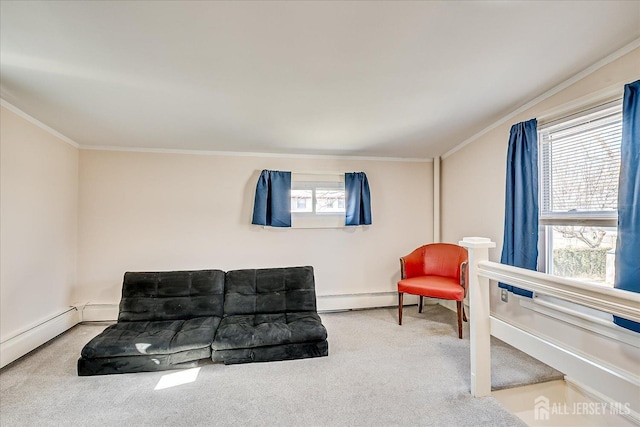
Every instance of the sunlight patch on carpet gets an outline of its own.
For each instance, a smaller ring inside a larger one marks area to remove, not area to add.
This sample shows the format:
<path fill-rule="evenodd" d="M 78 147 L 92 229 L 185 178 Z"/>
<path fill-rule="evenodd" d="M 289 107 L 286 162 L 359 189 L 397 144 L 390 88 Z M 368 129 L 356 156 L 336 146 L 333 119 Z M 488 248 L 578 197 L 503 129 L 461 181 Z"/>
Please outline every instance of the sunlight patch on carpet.
<path fill-rule="evenodd" d="M 188 369 L 173 373 L 163 375 L 158 382 L 154 389 L 155 390 L 160 390 L 186 384 L 191 383 L 196 381 L 201 367 L 196 368 Z"/>

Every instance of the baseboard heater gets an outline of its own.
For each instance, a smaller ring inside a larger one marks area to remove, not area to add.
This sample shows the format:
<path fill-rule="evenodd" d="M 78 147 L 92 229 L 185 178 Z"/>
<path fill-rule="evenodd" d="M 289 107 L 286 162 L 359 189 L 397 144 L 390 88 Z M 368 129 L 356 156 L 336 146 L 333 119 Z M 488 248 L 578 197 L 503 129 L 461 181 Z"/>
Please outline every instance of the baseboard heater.
<path fill-rule="evenodd" d="M 119 304 L 113 303 L 85 303 L 76 305 L 39 322 L 35 325 L 21 331 L 0 343 L 0 368 L 5 366 L 30 352 L 81 322 L 111 322 L 117 320 Z M 317 296 L 318 312 L 324 312 L 359 309 L 397 306 L 398 302 L 397 292 L 391 291 L 378 292 L 326 295 Z M 405 298 L 405 305 L 418 304 L 418 296 L 408 295 Z"/>
<path fill-rule="evenodd" d="M 358 293 L 346 294 L 324 295 L 318 295 L 317 300 L 318 312 L 325 312 L 345 310 L 384 307 L 397 306 L 398 302 L 398 293 L 394 291 L 386 291 L 382 292 Z M 405 305 L 418 304 L 418 296 L 408 296 L 405 299 Z"/>
<path fill-rule="evenodd" d="M 19 332 L 1 342 L 0 343 L 0 368 L 5 366 L 30 352 L 66 331 L 72 327 L 79 323 L 79 310 L 75 307 L 71 307 Z"/>

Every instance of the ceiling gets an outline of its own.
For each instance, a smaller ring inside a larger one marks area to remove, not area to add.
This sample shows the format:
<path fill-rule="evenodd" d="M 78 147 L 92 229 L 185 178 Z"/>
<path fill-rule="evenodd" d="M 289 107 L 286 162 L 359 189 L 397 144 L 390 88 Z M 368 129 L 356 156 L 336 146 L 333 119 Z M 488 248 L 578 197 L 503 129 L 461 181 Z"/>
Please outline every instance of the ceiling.
<path fill-rule="evenodd" d="M 58 1 L 1 1 L 0 6 L 0 90 L 3 99 L 84 147 L 97 146 L 243 152 L 424 158 L 439 156 L 503 116 L 640 37 L 640 1 L 446 2 L 282 2 Z"/>

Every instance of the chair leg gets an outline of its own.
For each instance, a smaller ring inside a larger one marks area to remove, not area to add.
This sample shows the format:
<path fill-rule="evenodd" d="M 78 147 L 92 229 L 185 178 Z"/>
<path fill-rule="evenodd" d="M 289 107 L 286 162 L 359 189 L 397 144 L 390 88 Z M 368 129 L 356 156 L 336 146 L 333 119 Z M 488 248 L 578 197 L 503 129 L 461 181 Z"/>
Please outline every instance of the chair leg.
<path fill-rule="evenodd" d="M 403 293 L 399 292 L 398 295 L 399 299 L 398 310 L 398 317 L 399 325 L 402 325 L 403 304 Z"/>
<path fill-rule="evenodd" d="M 419 297 L 419 301 L 418 312 L 421 313 L 422 313 L 423 307 L 423 298 L 425 297 L 421 296 Z"/>
<path fill-rule="evenodd" d="M 462 301 L 457 301 L 457 308 L 458 326 L 459 338 L 462 339 L 462 322 L 463 310 Z"/>
<path fill-rule="evenodd" d="M 464 307 L 464 303 L 462 306 L 463 320 L 465 322 L 467 322 L 468 321 Z"/>

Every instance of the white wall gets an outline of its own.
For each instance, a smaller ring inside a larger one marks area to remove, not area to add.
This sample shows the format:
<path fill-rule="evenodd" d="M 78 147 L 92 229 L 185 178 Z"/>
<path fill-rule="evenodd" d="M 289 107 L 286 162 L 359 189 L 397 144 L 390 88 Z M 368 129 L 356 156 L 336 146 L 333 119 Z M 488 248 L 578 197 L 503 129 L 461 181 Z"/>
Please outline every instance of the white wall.
<path fill-rule="evenodd" d="M 78 149 L 47 132 L 2 106 L 0 113 L 0 231 L 0 342 L 3 342 L 69 308 L 72 292 L 76 277 L 78 187 Z"/>
<path fill-rule="evenodd" d="M 319 308 L 326 309 L 397 303 L 396 283 L 399 278 L 399 257 L 432 240 L 432 163 L 309 158 L 228 156 L 81 150 L 80 159 L 78 286 L 73 294 L 76 302 L 119 303 L 123 273 L 129 271 L 218 268 L 223 270 L 304 265 L 314 265 Z M 373 226 L 364 228 L 316 229 L 282 229 L 264 228 L 250 224 L 257 178 L 261 169 L 301 171 L 365 171 L 371 187 Z M 326 298 L 322 296 L 384 292 L 367 302 L 360 298 Z"/>
<path fill-rule="evenodd" d="M 499 245 L 489 253 L 492 260 L 499 261 L 501 251 L 503 230 L 506 157 L 510 126 L 518 122 L 562 111 L 564 106 L 580 105 L 581 100 L 587 103 L 597 98 L 599 92 L 611 93 L 611 88 L 615 88 L 621 98 L 624 84 L 640 78 L 640 49 L 636 49 L 509 120 L 486 133 L 450 156 L 443 157 L 441 164 L 442 194 L 441 207 L 443 240 L 458 241 L 461 237 L 479 235 L 490 238 Z"/>
<path fill-rule="evenodd" d="M 490 260 L 499 261 L 501 252 L 503 232 L 506 155 L 509 131 L 512 124 L 536 117 L 547 116 L 596 99 L 599 93 L 610 92 L 609 88 L 615 87 L 621 97 L 624 84 L 640 79 L 640 49 L 636 49 L 516 116 L 507 122 L 488 132 L 442 161 L 442 236 L 446 241 L 457 241 L 466 236 L 477 236 L 488 237 L 497 243 L 497 248 L 490 251 Z M 553 337 L 592 358 L 611 364 L 615 369 L 637 374 L 637 369 L 640 364 L 640 354 L 638 347 L 588 331 L 522 307 L 519 303 L 520 299 L 511 295 L 508 303 L 501 302 L 496 284 L 492 284 L 491 295 L 491 309 L 494 314 L 525 327 L 539 335 Z M 637 399 L 635 410 L 640 411 L 640 396 L 631 396 L 630 399 Z"/>

